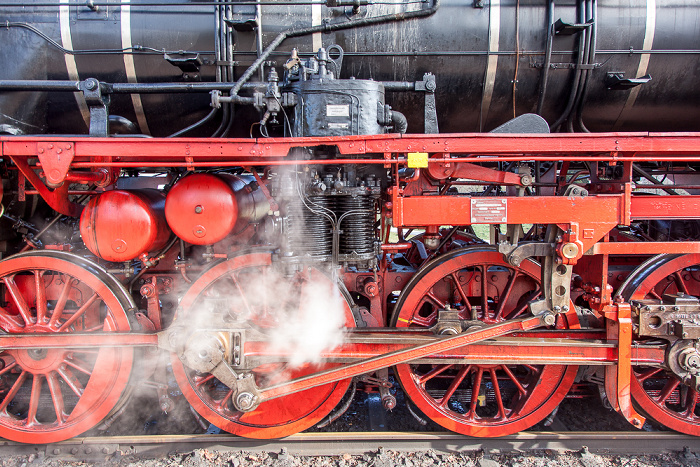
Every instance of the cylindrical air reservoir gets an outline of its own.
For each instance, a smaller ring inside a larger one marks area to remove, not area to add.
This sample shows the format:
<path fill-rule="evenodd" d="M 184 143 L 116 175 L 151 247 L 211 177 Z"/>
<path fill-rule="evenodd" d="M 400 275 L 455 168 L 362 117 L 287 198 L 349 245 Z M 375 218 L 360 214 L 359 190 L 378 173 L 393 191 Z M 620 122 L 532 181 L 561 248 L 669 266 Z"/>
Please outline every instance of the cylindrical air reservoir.
<path fill-rule="evenodd" d="M 137 258 L 144 253 L 156 251 L 167 244 L 170 234 L 164 215 L 165 197 L 160 191 L 149 189 L 140 190 L 118 190 L 108 191 L 92 199 L 83 211 L 80 220 L 80 232 L 86 246 L 95 255 L 107 261 L 118 262 L 128 261 Z"/>
<path fill-rule="evenodd" d="M 169 226 L 177 236 L 189 243 L 199 245 L 210 245 L 220 241 L 230 234 L 240 233 L 248 224 L 261 220 L 270 210 L 269 202 L 262 191 L 258 189 L 253 177 L 227 174 L 209 174 L 199 173 L 185 177 L 174 185 L 167 195 L 165 206 L 165 215 Z"/>

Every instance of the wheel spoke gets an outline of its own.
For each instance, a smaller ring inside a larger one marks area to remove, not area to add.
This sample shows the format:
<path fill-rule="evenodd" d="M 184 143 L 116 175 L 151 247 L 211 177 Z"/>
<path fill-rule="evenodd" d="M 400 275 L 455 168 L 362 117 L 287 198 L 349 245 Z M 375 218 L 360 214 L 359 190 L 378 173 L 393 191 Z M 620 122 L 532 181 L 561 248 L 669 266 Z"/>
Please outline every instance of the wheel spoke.
<path fill-rule="evenodd" d="M 0 326 L 4 331 L 9 332 L 20 332 L 25 325 L 19 320 L 17 316 L 11 314 L 4 308 L 0 307 Z"/>
<path fill-rule="evenodd" d="M 55 372 L 50 372 L 46 376 L 58 424 L 61 425 L 65 422 L 68 415 L 65 411 L 63 396 L 58 378 Z"/>
<path fill-rule="evenodd" d="M 447 370 L 453 367 L 455 365 L 450 364 L 448 365 L 440 365 L 435 367 L 420 377 L 417 381 L 420 385 L 424 386 L 426 382 Z"/>
<path fill-rule="evenodd" d="M 679 271 L 677 271 L 673 274 L 678 291 L 682 292 L 686 294 L 689 294 L 688 290 L 682 277 Z"/>
<path fill-rule="evenodd" d="M 464 304 L 466 311 L 467 311 L 468 319 L 476 320 L 477 318 L 474 310 L 473 310 L 468 298 L 462 286 L 456 273 L 451 273 L 451 277 L 454 281 L 455 287 L 461 299 Z"/>
<path fill-rule="evenodd" d="M 0 404 L 0 412 L 5 412 L 9 403 L 13 400 L 29 375 L 29 373 L 25 371 L 22 371 L 13 385 L 4 398 Z"/>
<path fill-rule="evenodd" d="M 235 273 L 229 274 L 229 276 L 234 286 L 238 292 L 245 307 L 248 311 L 247 316 L 249 317 L 254 316 L 254 311 L 248 302 L 248 301 L 241 285 L 237 278 L 235 277 Z"/>
<path fill-rule="evenodd" d="M 232 396 L 233 396 L 234 390 L 230 389 L 223 398 L 217 401 L 216 400 L 216 405 L 219 410 L 224 410 L 228 409 L 228 403 Z"/>
<path fill-rule="evenodd" d="M 690 419 L 697 418 L 695 414 L 695 409 L 697 405 L 698 392 L 693 388 L 688 388 L 685 400 L 682 406 L 685 407 L 683 414 L 686 418 Z"/>
<path fill-rule="evenodd" d="M 497 320 L 501 319 L 504 309 L 505 304 L 508 300 L 511 292 L 513 289 L 516 280 L 520 272 L 515 269 L 511 275 L 510 274 L 509 280 L 504 290 L 501 294 L 499 298 L 499 302 L 494 319 Z"/>
<path fill-rule="evenodd" d="M 447 304 L 447 303 L 441 300 L 435 295 L 433 291 L 431 291 L 426 294 L 426 297 L 432 301 L 434 303 L 441 309 L 445 309 Z"/>
<path fill-rule="evenodd" d="M 59 327 L 58 332 L 64 332 L 70 328 L 80 317 L 84 315 L 87 310 L 92 306 L 99 297 L 97 293 L 93 293 L 73 315 Z"/>
<path fill-rule="evenodd" d="M 480 272 L 481 270 L 481 302 L 482 314 L 484 321 L 489 320 L 488 296 L 487 271 L 488 265 L 481 265 Z"/>
<path fill-rule="evenodd" d="M 78 359 L 65 359 L 64 361 L 66 365 L 67 365 L 89 376 L 92 374 L 92 370 L 90 369 L 88 364 L 82 360 Z"/>
<path fill-rule="evenodd" d="M 7 276 L 2 279 L 6 286 L 16 306 L 26 325 L 34 324 L 36 322 L 34 317 L 32 316 L 31 312 L 14 279 L 15 276 Z"/>
<path fill-rule="evenodd" d="M 209 374 L 199 379 L 195 379 L 195 384 L 198 388 L 199 387 L 214 379 L 216 377 L 212 374 Z"/>
<path fill-rule="evenodd" d="M 497 377 L 495 368 L 492 368 L 489 370 L 494 391 L 494 395 L 499 409 L 499 414 L 500 418 L 505 419 L 506 415 L 505 409 L 502 398 L 500 388 Z"/>
<path fill-rule="evenodd" d="M 659 294 L 653 289 L 652 288 L 649 292 L 649 295 L 651 295 L 651 297 L 655 299 L 662 300 L 662 296 Z"/>
<path fill-rule="evenodd" d="M 476 418 L 476 408 L 480 391 L 483 372 L 483 369 L 478 367 L 476 371 L 476 374 L 472 388 L 469 416 L 472 418 Z"/>
<path fill-rule="evenodd" d="M 35 282 L 36 298 L 36 323 L 43 324 L 45 319 L 47 315 L 47 311 L 46 290 L 44 280 L 44 271 L 35 270 L 34 273 Z"/>
<path fill-rule="evenodd" d="M 27 413 L 26 426 L 32 426 L 38 424 L 37 418 L 36 418 L 38 410 L 41 394 L 42 376 L 36 373 L 33 377 L 28 411 Z"/>
<path fill-rule="evenodd" d="M 82 384 L 69 368 L 60 367 L 57 371 L 60 376 L 72 390 L 76 395 L 80 396 L 84 393 L 84 388 Z"/>
<path fill-rule="evenodd" d="M 450 384 L 450 385 L 442 397 L 438 405 L 444 408 L 447 404 L 454 393 L 469 372 L 472 367 L 470 364 L 463 366 Z"/>
<path fill-rule="evenodd" d="M 506 365 L 502 365 L 500 366 L 508 377 L 513 383 L 516 387 L 518 391 L 521 395 L 525 395 L 527 391 L 526 390 L 512 372 Z"/>
<path fill-rule="evenodd" d="M 7 373 L 17 366 L 17 364 L 16 362 L 12 362 L 12 363 L 8 365 L 0 371 L 0 376 L 1 376 Z"/>
<path fill-rule="evenodd" d="M 417 325 L 423 327 L 429 327 L 433 325 L 437 313 L 432 313 L 427 317 L 423 317 L 417 315 L 411 318 L 411 324 Z"/>
<path fill-rule="evenodd" d="M 56 326 L 59 320 L 63 314 L 65 307 L 71 288 L 72 281 L 73 279 L 68 276 L 64 276 L 64 284 L 61 291 L 58 299 L 52 313 L 51 317 L 49 321 L 49 327 L 52 328 Z"/>
<path fill-rule="evenodd" d="M 514 319 L 518 317 L 525 312 L 528 308 L 528 303 L 540 297 L 541 293 L 541 289 L 537 289 L 532 292 L 529 299 L 524 301 L 524 303 L 512 313 L 507 316 L 508 319 Z"/>
<path fill-rule="evenodd" d="M 676 378 L 672 376 L 667 382 L 656 400 L 661 404 L 665 402 L 669 398 L 672 393 L 678 386 L 681 382 Z"/>
<path fill-rule="evenodd" d="M 650 369 L 645 371 L 639 374 L 636 374 L 636 378 L 641 382 L 642 382 L 651 377 L 659 373 L 660 372 L 665 371 L 661 368 L 652 368 Z"/>

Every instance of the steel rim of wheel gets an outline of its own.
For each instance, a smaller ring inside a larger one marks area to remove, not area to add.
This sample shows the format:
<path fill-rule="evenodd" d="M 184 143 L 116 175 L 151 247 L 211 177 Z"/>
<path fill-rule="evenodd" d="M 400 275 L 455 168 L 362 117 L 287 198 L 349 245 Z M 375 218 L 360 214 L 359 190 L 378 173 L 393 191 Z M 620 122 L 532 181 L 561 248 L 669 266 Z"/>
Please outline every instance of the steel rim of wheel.
<path fill-rule="evenodd" d="M 574 380 L 577 370 L 576 366 L 552 365 L 479 365 L 458 364 L 424 365 L 401 364 L 396 367 L 398 377 L 404 390 L 413 402 L 431 419 L 445 428 L 470 436 L 489 437 L 508 435 L 530 427 L 551 413 L 566 395 Z M 431 327 L 436 320 L 438 308 L 443 309 L 447 303 L 454 310 L 459 310 L 461 319 L 469 319 L 474 313 L 481 322 L 494 323 L 516 318 L 527 313 L 526 302 L 539 296 L 540 267 L 533 261 L 524 261 L 518 269 L 508 265 L 494 248 L 474 247 L 452 252 L 435 259 L 411 280 L 397 303 L 393 324 L 398 327 Z M 484 270 L 487 280 L 486 295 L 478 283 L 483 282 Z"/>
<path fill-rule="evenodd" d="M 133 349 L 127 347 L 103 349 L 45 349 L 7 350 L 0 353 L 1 366 L 0 373 L 0 436 L 14 441 L 30 443 L 48 443 L 60 441 L 79 435 L 99 423 L 116 405 L 128 383 L 133 363 Z M 0 263 L 0 283 L 4 292 L 4 303 L 0 310 L 0 329 L 11 334 L 35 333 L 110 332 L 126 332 L 131 330 L 126 310 L 134 304 L 117 281 L 97 265 L 69 253 L 36 251 L 15 255 Z"/>
<path fill-rule="evenodd" d="M 349 379 L 313 388 L 261 403 L 255 411 L 244 413 L 236 411 L 231 402 L 232 391 L 222 384 L 212 374 L 199 374 L 185 367 L 176 355 L 172 353 L 171 358 L 174 374 L 185 397 L 200 415 L 218 428 L 240 436 L 259 439 L 281 438 L 304 430 L 314 425 L 327 416 L 340 401 L 350 385 Z M 220 281 L 229 281 L 240 274 L 257 271 L 262 272 L 271 266 L 271 253 L 251 253 L 242 255 L 216 265 L 204 273 L 191 287 L 182 299 L 176 320 L 189 319 L 196 303 L 201 305 L 203 298 Z M 285 370 L 282 365 L 264 365 L 253 370 L 258 385 L 272 374 L 282 371 L 285 379 L 291 379 L 332 367 L 328 364 L 302 366 L 293 370 Z M 354 319 L 349 306 L 345 303 L 345 327 L 355 327 Z M 315 279 L 325 278 L 328 287 L 337 287 L 317 270 L 311 269 Z M 246 288 L 242 286 L 235 286 L 236 281 L 232 281 L 230 285 L 235 287 L 238 293 L 245 294 Z M 266 319 L 257 316 L 251 321 L 258 322 L 263 326 Z M 271 300 L 280 298 L 272 295 Z"/>
<path fill-rule="evenodd" d="M 634 401 L 642 411 L 661 424 L 676 431 L 700 437 L 700 397 L 697 391 L 681 383 L 680 379 L 670 372 L 660 368 L 638 366 L 633 368 L 633 377 L 631 383 L 631 393 Z M 618 294 L 626 300 L 659 299 L 666 293 L 683 292 L 690 295 L 700 296 L 700 253 L 686 255 L 661 255 L 651 258 L 637 268 L 633 274 L 622 285 Z"/>

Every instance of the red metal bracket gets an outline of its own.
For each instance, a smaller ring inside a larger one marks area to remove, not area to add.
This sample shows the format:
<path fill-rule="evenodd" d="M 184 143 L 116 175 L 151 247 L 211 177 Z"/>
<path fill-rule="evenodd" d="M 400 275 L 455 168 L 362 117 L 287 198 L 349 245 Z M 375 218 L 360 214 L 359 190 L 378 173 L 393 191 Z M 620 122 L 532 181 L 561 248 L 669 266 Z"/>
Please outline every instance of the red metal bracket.
<path fill-rule="evenodd" d="M 71 142 L 47 142 L 41 141 L 37 143 L 37 154 L 46 179 L 46 184 L 50 187 L 55 188 L 61 186 L 65 179 L 72 162 L 75 155 L 75 145 Z"/>
<path fill-rule="evenodd" d="M 68 185 L 65 184 L 52 191 L 45 185 L 24 158 L 9 156 L 19 170 L 35 188 L 51 208 L 62 214 L 74 217 L 79 217 L 83 209 L 83 206 L 69 201 L 68 196 Z"/>
<path fill-rule="evenodd" d="M 470 163 L 461 162 L 452 164 L 445 162 L 434 162 L 430 161 L 428 165 L 427 171 L 430 177 L 436 180 L 441 180 L 449 178 L 459 178 L 490 182 L 498 184 L 521 185 L 521 176 L 515 173 L 496 170 Z"/>
<path fill-rule="evenodd" d="M 617 320 L 606 319 L 607 326 L 608 340 L 617 340 L 618 356 L 617 366 L 606 367 L 605 374 L 605 381 L 606 395 L 613 408 L 621 414 L 633 425 L 638 428 L 642 427 L 646 418 L 636 412 L 632 404 L 630 387 L 632 375 L 632 333 L 631 306 L 625 302 L 611 306 L 616 310 Z M 609 317 L 608 312 L 605 317 Z"/>

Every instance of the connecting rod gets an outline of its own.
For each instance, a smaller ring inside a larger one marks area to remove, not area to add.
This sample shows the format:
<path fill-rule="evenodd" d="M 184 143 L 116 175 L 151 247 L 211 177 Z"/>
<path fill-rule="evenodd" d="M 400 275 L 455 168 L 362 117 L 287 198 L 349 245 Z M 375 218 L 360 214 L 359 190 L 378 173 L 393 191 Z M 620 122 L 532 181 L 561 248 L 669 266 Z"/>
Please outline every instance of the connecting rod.
<path fill-rule="evenodd" d="M 488 339 L 497 337 L 514 332 L 530 330 L 546 324 L 550 324 L 555 315 L 547 314 L 518 319 L 484 327 L 452 336 L 443 338 L 432 342 L 403 349 L 360 361 L 356 363 L 345 365 L 257 390 L 257 394 L 253 394 L 256 404 L 310 388 L 371 372 L 397 364 L 404 363 Z"/>

